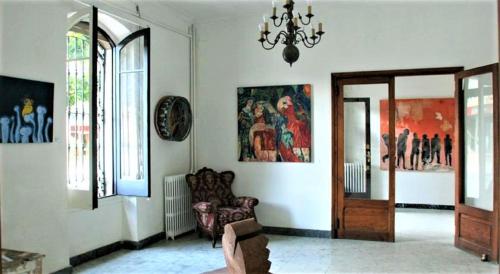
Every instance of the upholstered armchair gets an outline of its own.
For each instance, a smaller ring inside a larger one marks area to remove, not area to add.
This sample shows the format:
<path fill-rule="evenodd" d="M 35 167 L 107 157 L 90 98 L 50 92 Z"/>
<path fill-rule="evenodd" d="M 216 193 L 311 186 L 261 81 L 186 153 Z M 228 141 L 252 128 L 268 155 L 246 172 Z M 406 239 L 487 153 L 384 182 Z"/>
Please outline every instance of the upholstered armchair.
<path fill-rule="evenodd" d="M 230 187 L 236 175 L 231 171 L 226 171 L 219 173 L 206 167 L 193 174 L 186 175 L 186 180 L 191 191 L 192 199 L 192 205 L 196 218 L 199 232 L 207 234 L 212 237 L 212 246 L 215 247 L 216 239 L 224 233 L 224 227 L 226 224 L 250 218 L 256 218 L 254 211 L 254 207 L 258 204 L 258 199 L 251 197 L 235 197 Z"/>

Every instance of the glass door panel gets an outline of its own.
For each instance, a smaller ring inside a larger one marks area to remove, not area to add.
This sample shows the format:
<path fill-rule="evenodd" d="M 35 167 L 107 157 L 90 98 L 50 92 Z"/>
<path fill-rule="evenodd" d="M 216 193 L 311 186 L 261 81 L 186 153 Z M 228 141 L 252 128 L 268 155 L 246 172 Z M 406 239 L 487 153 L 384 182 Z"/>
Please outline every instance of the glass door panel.
<path fill-rule="evenodd" d="M 493 137 L 493 109 L 492 74 L 489 73 L 467 77 L 462 80 L 463 99 L 464 135 L 464 200 L 466 205 L 491 211 L 493 210 L 493 158 L 494 154 Z"/>
<path fill-rule="evenodd" d="M 377 200 L 388 200 L 389 192 L 389 177 L 388 173 L 389 161 L 388 144 L 389 146 L 389 133 L 388 84 L 369 84 L 365 85 L 344 85 L 344 197 L 359 198 Z"/>
<path fill-rule="evenodd" d="M 371 177 L 370 170 L 370 139 L 369 98 L 344 98 L 344 110 L 346 114 L 344 117 L 344 130 L 345 138 L 344 147 L 344 165 L 345 197 L 370 198 L 370 181 Z"/>

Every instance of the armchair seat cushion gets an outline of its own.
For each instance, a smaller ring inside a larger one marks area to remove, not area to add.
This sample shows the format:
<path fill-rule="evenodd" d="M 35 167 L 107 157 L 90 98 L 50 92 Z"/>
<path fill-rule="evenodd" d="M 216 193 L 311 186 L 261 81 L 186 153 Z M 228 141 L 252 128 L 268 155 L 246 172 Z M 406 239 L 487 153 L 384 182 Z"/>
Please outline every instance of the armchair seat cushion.
<path fill-rule="evenodd" d="M 217 211 L 217 215 L 218 221 L 220 224 L 226 224 L 254 217 L 254 214 L 252 209 L 243 207 L 233 207 L 226 206 L 222 207 L 219 207 Z"/>

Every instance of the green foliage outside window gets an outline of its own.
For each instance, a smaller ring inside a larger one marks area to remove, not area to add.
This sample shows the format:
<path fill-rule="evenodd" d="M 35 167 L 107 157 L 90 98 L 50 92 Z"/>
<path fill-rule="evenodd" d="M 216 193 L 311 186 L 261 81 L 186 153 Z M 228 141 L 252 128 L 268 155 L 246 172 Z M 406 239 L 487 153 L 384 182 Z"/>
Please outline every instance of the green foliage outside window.
<path fill-rule="evenodd" d="M 68 71 L 67 80 L 69 105 L 72 106 L 77 102 L 89 102 L 90 94 L 90 69 L 89 65 L 90 55 L 90 38 L 83 34 L 70 31 L 67 34 L 67 61 Z"/>

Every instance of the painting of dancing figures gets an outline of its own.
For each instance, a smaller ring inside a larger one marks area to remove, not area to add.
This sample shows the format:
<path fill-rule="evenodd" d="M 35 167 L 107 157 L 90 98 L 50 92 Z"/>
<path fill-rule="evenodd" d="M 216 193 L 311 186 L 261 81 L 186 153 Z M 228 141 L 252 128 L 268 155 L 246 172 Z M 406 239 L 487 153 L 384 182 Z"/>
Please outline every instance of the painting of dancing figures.
<path fill-rule="evenodd" d="M 455 101 L 451 98 L 438 98 L 434 99 L 396 99 L 396 121 L 395 150 L 396 170 L 403 171 L 454 171 L 453 161 L 456 153 L 453 149 L 455 145 L 453 138 L 455 131 Z M 389 156 L 388 152 L 389 138 L 388 131 L 389 127 L 388 112 L 388 100 L 380 100 L 380 118 L 381 140 L 380 144 L 381 158 L 381 169 L 387 170 Z"/>
<path fill-rule="evenodd" d="M 54 84 L 50 83 L 34 81 L 4 76 L 0 76 L 0 143 L 4 144 L 11 143 L 45 143 L 52 142 L 53 130 L 53 112 Z"/>
<path fill-rule="evenodd" d="M 311 85 L 294 85 L 238 88 L 238 145 L 239 161 L 250 162 L 311 162 Z"/>

